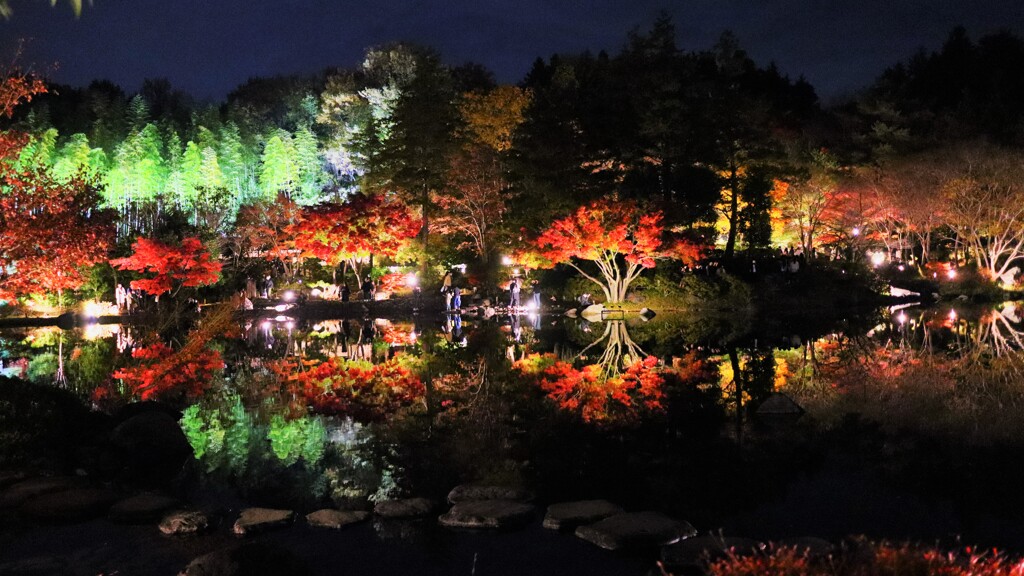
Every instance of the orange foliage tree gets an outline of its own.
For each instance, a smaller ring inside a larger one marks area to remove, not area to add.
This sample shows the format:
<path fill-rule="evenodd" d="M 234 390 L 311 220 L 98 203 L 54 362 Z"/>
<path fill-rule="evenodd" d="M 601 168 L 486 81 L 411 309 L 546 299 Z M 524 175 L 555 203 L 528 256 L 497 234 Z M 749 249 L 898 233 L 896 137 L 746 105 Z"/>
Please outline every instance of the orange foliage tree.
<path fill-rule="evenodd" d="M 241 206 L 239 210 L 232 238 L 235 257 L 260 257 L 268 260 L 281 262 L 287 276 L 292 274 L 292 261 L 297 252 L 291 232 L 292 227 L 301 220 L 301 208 L 284 193 L 279 193 L 275 202 L 258 202 Z"/>
<path fill-rule="evenodd" d="M 43 170 L 36 168 L 18 170 L 14 162 L 27 141 L 26 135 L 8 131 L 0 134 L 0 299 L 10 299 L 31 293 L 54 292 L 78 288 L 86 282 L 85 268 L 104 260 L 113 239 L 112 213 L 97 208 L 101 197 L 90 183 L 78 178 L 65 183 L 58 182 Z M 28 101 L 35 95 L 46 91 L 41 81 L 19 74 L 8 74 L 0 83 L 0 115 L 9 117 L 19 103 Z"/>
<path fill-rule="evenodd" d="M 395 257 L 421 230 L 421 220 L 415 217 L 405 204 L 379 195 L 367 195 L 357 194 L 343 204 L 325 203 L 305 209 L 300 220 L 290 228 L 295 246 L 304 257 L 316 258 L 334 267 L 346 262 L 355 269 L 360 261 L 364 261 L 372 255 Z"/>
<path fill-rule="evenodd" d="M 564 263 L 574 268 L 582 275 L 602 288 L 606 302 L 615 303 L 623 301 L 630 285 L 645 269 L 654 267 L 656 258 L 674 256 L 687 259 L 694 258 L 698 251 L 692 243 L 682 240 L 671 243 L 664 243 L 663 214 L 659 211 L 648 212 L 640 209 L 635 203 L 614 201 L 605 199 L 581 207 L 572 215 L 555 221 L 536 239 L 534 247 L 519 257 L 526 266 L 549 267 L 558 263 Z M 597 268 L 596 274 L 584 268 L 579 261 L 592 262 Z"/>
<path fill-rule="evenodd" d="M 131 281 L 131 287 L 155 296 L 170 292 L 172 296 L 183 287 L 194 287 L 215 284 L 218 280 L 222 266 L 219 262 L 213 261 L 209 252 L 198 238 L 188 236 L 176 247 L 154 239 L 140 238 L 133 244 L 133 254 L 128 257 L 111 260 L 111 264 L 118 269 L 135 271 L 154 275 L 150 278 Z"/>

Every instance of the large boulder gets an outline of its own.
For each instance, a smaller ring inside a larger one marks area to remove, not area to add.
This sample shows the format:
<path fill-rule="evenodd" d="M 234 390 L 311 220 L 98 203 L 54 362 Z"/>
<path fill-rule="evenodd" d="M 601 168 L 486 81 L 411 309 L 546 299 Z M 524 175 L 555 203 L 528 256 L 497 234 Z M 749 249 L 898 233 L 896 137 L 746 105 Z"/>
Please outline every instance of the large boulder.
<path fill-rule="evenodd" d="M 87 521 L 106 514 L 111 505 L 118 499 L 118 495 L 111 490 L 99 488 L 71 488 L 73 489 L 45 493 L 26 500 L 18 510 L 22 515 L 33 520 L 51 523 L 74 523 Z"/>
<path fill-rule="evenodd" d="M 588 500 L 553 504 L 548 507 L 543 523 L 543 527 L 556 530 L 573 529 L 583 524 L 589 524 L 624 511 L 621 507 L 605 500 Z"/>
<path fill-rule="evenodd" d="M 369 513 L 365 511 L 343 511 L 332 509 L 322 509 L 306 515 L 306 520 L 309 525 L 316 527 L 334 529 L 340 529 L 349 525 L 364 521 L 369 517 Z"/>
<path fill-rule="evenodd" d="M 178 576 L 304 576 L 312 573 L 304 561 L 285 549 L 266 543 L 249 543 L 241 546 L 216 551 L 194 558 Z"/>
<path fill-rule="evenodd" d="M 534 507 L 526 503 L 508 500 L 484 500 L 455 503 L 449 512 L 440 516 L 439 521 L 442 526 L 454 528 L 485 529 L 494 529 L 516 527 L 524 525 L 532 519 L 534 514 Z"/>
<path fill-rule="evenodd" d="M 684 538 L 694 536 L 697 532 L 689 523 L 675 520 L 658 512 L 635 512 L 614 515 L 593 524 L 578 527 L 575 532 L 577 536 L 598 546 L 610 550 L 651 548 L 670 544 Z"/>
<path fill-rule="evenodd" d="M 466 484 L 457 486 L 450 491 L 447 498 L 450 503 L 454 504 L 464 502 L 490 500 L 508 500 L 526 502 L 533 500 L 533 492 L 517 487 L 486 485 Z"/>
<path fill-rule="evenodd" d="M 407 499 L 402 499 L 379 501 L 374 508 L 374 513 L 383 518 L 393 519 L 414 518 L 426 516 L 432 512 L 433 508 L 433 504 L 429 499 L 423 498 L 411 498 Z"/>
<path fill-rule="evenodd" d="M 158 486 L 165 486 L 171 483 L 180 472 L 185 464 L 192 456 L 192 449 L 179 425 L 177 420 L 167 411 L 153 407 L 130 416 L 115 427 L 111 436 L 111 442 L 120 452 L 130 479 L 143 485 Z"/>
<path fill-rule="evenodd" d="M 261 508 L 247 508 L 242 510 L 241 514 L 233 527 L 233 532 L 238 535 L 247 535 L 262 532 L 291 524 L 294 520 L 295 512 L 288 510 Z"/>

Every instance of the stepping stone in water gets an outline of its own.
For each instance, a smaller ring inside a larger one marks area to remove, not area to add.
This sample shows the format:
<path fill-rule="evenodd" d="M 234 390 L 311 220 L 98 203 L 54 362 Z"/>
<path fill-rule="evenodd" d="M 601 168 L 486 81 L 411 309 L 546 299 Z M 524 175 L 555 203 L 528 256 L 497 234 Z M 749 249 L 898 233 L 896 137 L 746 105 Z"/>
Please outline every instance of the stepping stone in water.
<path fill-rule="evenodd" d="M 557 530 L 566 529 L 573 529 L 583 524 L 589 524 L 613 515 L 623 513 L 622 508 L 605 500 L 588 500 L 553 504 L 548 507 L 546 515 L 543 521 L 543 527 Z"/>
<path fill-rule="evenodd" d="M 708 536 L 688 538 L 662 548 L 661 555 L 662 562 L 670 569 L 701 569 L 708 560 L 712 561 L 723 557 L 730 553 L 740 556 L 755 554 L 763 550 L 765 546 L 760 542 L 747 538 Z"/>
<path fill-rule="evenodd" d="M 112 504 L 117 501 L 118 495 L 112 491 L 106 489 L 90 488 L 74 488 L 74 489 L 45 493 L 26 500 L 18 510 L 21 514 L 34 520 L 56 523 L 75 523 L 90 520 L 105 514 Z"/>
<path fill-rule="evenodd" d="M 666 545 L 696 535 L 696 530 L 688 523 L 675 520 L 657 512 L 636 512 L 614 515 L 593 524 L 578 527 L 575 532 L 577 536 L 600 547 L 611 550 L 630 548 L 647 548 Z"/>
<path fill-rule="evenodd" d="M 453 504 L 464 502 L 490 500 L 506 500 L 526 502 L 533 499 L 533 493 L 522 488 L 501 486 L 466 484 L 457 486 L 451 490 L 447 497 L 449 502 Z"/>
<path fill-rule="evenodd" d="M 365 511 L 342 511 L 331 509 L 322 509 L 306 515 L 306 520 L 308 524 L 315 527 L 335 529 L 340 529 L 348 525 L 360 522 L 365 520 L 369 517 L 369 513 Z"/>
<path fill-rule="evenodd" d="M 378 502 L 374 508 L 374 513 L 383 518 L 393 519 L 410 518 L 415 518 L 428 515 L 433 509 L 433 504 L 429 499 L 423 498 L 412 498 L 408 499 L 389 500 Z"/>
<path fill-rule="evenodd" d="M 152 493 L 141 493 L 118 501 L 111 507 L 108 513 L 109 519 L 114 522 L 130 524 L 143 524 L 159 521 L 166 512 L 179 505 L 179 500 L 165 495 Z"/>
<path fill-rule="evenodd" d="M 283 526 L 291 523 L 294 519 L 295 513 L 289 510 L 284 510 L 261 508 L 247 508 L 242 510 L 240 517 L 235 523 L 233 527 L 233 532 L 238 535 L 247 535 Z"/>
<path fill-rule="evenodd" d="M 194 534 L 205 531 L 209 526 L 209 519 L 206 514 L 200 511 L 176 511 L 165 516 L 159 525 L 159 530 L 166 535 L 187 535 Z"/>
<path fill-rule="evenodd" d="M 461 502 L 454 505 L 449 512 L 439 517 L 439 523 L 443 526 L 455 528 L 490 529 L 513 527 L 524 525 L 532 519 L 534 512 L 534 507 L 529 504 L 508 500 L 486 500 L 482 501 Z"/>

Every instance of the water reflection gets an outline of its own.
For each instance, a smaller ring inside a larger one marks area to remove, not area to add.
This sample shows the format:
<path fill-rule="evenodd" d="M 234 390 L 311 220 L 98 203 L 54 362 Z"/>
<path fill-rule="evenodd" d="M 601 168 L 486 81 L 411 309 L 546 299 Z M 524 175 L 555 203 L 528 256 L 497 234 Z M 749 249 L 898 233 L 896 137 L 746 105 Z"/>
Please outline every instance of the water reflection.
<path fill-rule="evenodd" d="M 433 319 L 298 319 L 285 316 L 244 321 L 211 317 L 187 335 L 163 339 L 135 326 L 90 326 L 63 331 L 53 328 L 0 332 L 1 373 L 64 387 L 99 407 L 144 397 L 153 385 L 183 412 L 182 424 L 204 473 L 253 494 L 283 498 L 329 498 L 337 502 L 365 500 L 445 487 L 467 478 L 549 477 L 540 467 L 551 448 L 538 439 L 560 427 L 621 426 L 637 430 L 649 425 L 661 434 L 693 435 L 696 421 L 711 431 L 726 421 L 740 434 L 762 402 L 778 391 L 790 395 L 822 421 L 853 411 L 908 426 L 916 416 L 948 431 L 1014 429 L 1024 398 L 1018 388 L 1024 339 L 1024 319 L 1017 303 L 982 309 L 959 304 L 924 309 L 909 307 L 871 312 L 869 325 L 737 327 L 699 318 L 658 317 L 649 323 L 548 318 L 535 314 L 470 318 L 454 315 Z"/>

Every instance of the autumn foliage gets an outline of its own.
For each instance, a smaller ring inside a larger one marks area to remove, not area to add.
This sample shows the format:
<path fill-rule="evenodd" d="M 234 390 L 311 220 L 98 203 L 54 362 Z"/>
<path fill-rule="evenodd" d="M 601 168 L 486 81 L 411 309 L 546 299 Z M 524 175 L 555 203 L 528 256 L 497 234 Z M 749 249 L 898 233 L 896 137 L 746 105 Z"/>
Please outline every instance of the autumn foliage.
<path fill-rule="evenodd" d="M 329 415 L 345 415 L 367 420 L 376 420 L 421 400 L 426 392 L 421 379 L 394 359 L 378 364 L 372 364 L 368 362 L 332 358 L 325 361 L 284 359 L 272 362 L 268 366 L 277 377 L 292 393 L 305 399 L 311 409 L 317 413 Z"/>
<path fill-rule="evenodd" d="M 681 239 L 671 243 L 663 243 L 665 232 L 662 213 L 658 211 L 643 211 L 633 202 L 619 202 L 605 199 L 580 207 L 571 215 L 554 222 L 536 238 L 533 248 L 519 256 L 520 262 L 531 267 L 549 267 L 558 263 L 568 264 L 602 288 L 607 302 L 616 303 L 623 300 L 630 285 L 644 269 L 654 268 L 656 259 L 671 256 L 693 258 L 700 252 L 690 243 Z M 578 261 L 594 262 L 598 270 L 597 276 L 582 268 Z"/>
<path fill-rule="evenodd" d="M 652 356 L 633 362 L 624 371 L 609 373 L 606 366 L 599 364 L 590 364 L 577 369 L 570 363 L 559 360 L 552 354 L 532 354 L 512 365 L 514 369 L 533 377 L 549 399 L 565 410 L 578 413 L 583 420 L 589 422 L 606 422 L 631 418 L 641 410 L 661 410 L 664 397 L 663 387 L 664 379 L 659 370 L 657 358 Z"/>
<path fill-rule="evenodd" d="M 397 201 L 387 199 L 381 195 L 367 195 L 357 194 L 344 204 L 327 203 L 305 209 L 297 223 L 290 227 L 294 245 L 304 257 L 316 258 L 331 265 L 338 265 L 343 262 L 361 260 L 373 255 L 393 257 L 419 233 L 422 223 L 411 212 L 407 206 Z"/>
<path fill-rule="evenodd" d="M 113 239 L 112 213 L 97 209 L 100 197 L 92 184 L 77 177 L 68 182 L 59 182 L 42 170 L 16 168 L 15 161 L 28 140 L 24 134 L 8 131 L 0 134 L 0 258 L 0 299 L 8 300 L 32 293 L 50 293 L 79 288 L 87 279 L 85 268 L 104 260 Z M 0 82 L 0 115 L 10 116 L 18 104 L 46 91 L 41 81 L 27 76 L 10 74 Z"/>
<path fill-rule="evenodd" d="M 121 380 L 129 389 L 131 395 L 143 400 L 151 400 L 169 394 L 184 394 L 191 397 L 200 396 L 211 382 L 214 372 L 223 369 L 225 365 L 218 351 L 204 348 L 191 354 L 183 354 L 174 350 L 165 343 L 158 343 L 132 350 L 132 358 L 139 363 L 133 366 L 122 368 L 113 373 L 113 378 Z"/>
<path fill-rule="evenodd" d="M 129 257 L 111 260 L 111 264 L 118 269 L 135 271 L 151 275 L 153 277 L 131 281 L 131 287 L 155 296 L 170 292 L 175 292 L 182 287 L 195 287 L 217 283 L 222 266 L 219 262 L 213 261 L 209 252 L 198 238 L 190 237 L 182 240 L 179 246 L 170 245 L 157 240 L 140 238 L 133 244 L 133 254 Z"/>

